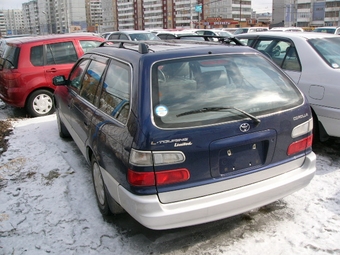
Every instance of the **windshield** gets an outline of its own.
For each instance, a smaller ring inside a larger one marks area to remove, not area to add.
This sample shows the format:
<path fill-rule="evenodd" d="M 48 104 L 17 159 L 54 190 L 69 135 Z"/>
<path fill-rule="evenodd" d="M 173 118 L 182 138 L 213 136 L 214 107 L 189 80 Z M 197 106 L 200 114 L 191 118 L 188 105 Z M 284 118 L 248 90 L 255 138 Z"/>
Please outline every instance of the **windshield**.
<path fill-rule="evenodd" d="M 251 55 L 234 54 L 230 55 L 199 57 L 187 59 L 162 61 L 155 64 L 152 69 L 153 118 L 156 125 L 163 128 L 172 128 L 201 126 L 246 119 L 252 119 L 258 122 L 261 116 L 294 107 L 302 103 L 303 99 L 301 94 L 286 76 L 277 68 L 260 55 L 250 54 Z"/>
<path fill-rule="evenodd" d="M 324 60 L 328 65 L 335 69 L 339 69 L 340 67 L 340 37 L 333 37 L 331 38 L 317 38 L 308 40 L 309 44 L 313 47 Z"/>

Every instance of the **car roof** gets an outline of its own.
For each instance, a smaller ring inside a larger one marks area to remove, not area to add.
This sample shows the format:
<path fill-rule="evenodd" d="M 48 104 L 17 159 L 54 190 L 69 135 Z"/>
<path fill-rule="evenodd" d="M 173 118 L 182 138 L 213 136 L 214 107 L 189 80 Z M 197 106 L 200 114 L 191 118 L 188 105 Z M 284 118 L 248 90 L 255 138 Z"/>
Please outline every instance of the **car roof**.
<path fill-rule="evenodd" d="M 134 61 L 136 60 L 136 54 L 140 57 L 152 58 L 156 56 L 163 56 L 159 59 L 167 59 L 174 58 L 179 56 L 183 57 L 188 56 L 198 56 L 208 54 L 238 53 L 259 53 L 250 47 L 242 45 L 227 45 L 216 42 L 196 41 L 177 40 L 167 41 L 145 41 L 143 42 L 139 41 L 117 40 L 111 40 L 113 41 L 104 42 L 98 47 L 91 50 L 91 53 L 96 53 L 109 56 L 114 56 L 122 59 Z"/>
<path fill-rule="evenodd" d="M 22 37 L 10 38 L 10 43 L 15 44 L 32 42 L 47 41 L 53 40 L 56 39 L 78 38 L 97 38 L 102 40 L 103 38 L 94 34 L 90 33 L 69 33 L 67 34 L 57 34 L 47 35 L 43 35 L 28 37 Z"/>
<path fill-rule="evenodd" d="M 334 29 L 339 27 L 336 26 L 325 26 L 321 27 L 317 27 L 314 29 L 328 29 L 326 28 Z"/>
<path fill-rule="evenodd" d="M 252 33 L 235 35 L 236 38 L 243 37 L 254 37 L 263 36 L 274 37 L 278 37 L 296 38 L 303 38 L 307 39 L 320 38 L 324 38 L 339 37 L 339 35 L 329 34 L 325 33 L 311 32 L 287 32 L 283 33 L 278 31 L 279 32 L 273 31 L 264 31 L 262 32 Z"/>
<path fill-rule="evenodd" d="M 147 34 L 153 33 L 151 31 L 141 30 L 119 30 L 121 31 L 116 31 L 111 34 L 119 33 L 132 34 L 148 33 Z"/>
<path fill-rule="evenodd" d="M 198 35 L 195 32 L 182 30 L 180 31 L 160 31 L 156 33 L 156 35 L 160 34 L 164 34 L 179 35 Z"/>

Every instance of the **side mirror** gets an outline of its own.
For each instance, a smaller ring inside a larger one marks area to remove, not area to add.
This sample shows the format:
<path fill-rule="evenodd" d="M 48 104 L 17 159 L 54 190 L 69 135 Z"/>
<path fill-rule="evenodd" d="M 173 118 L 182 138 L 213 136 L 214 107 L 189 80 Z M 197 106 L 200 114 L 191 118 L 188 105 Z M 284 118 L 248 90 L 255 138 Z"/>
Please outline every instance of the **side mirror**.
<path fill-rule="evenodd" d="M 52 79 L 54 85 L 56 86 L 67 85 L 67 80 L 66 82 L 65 76 L 64 76 L 60 75 L 62 76 L 57 76 Z"/>

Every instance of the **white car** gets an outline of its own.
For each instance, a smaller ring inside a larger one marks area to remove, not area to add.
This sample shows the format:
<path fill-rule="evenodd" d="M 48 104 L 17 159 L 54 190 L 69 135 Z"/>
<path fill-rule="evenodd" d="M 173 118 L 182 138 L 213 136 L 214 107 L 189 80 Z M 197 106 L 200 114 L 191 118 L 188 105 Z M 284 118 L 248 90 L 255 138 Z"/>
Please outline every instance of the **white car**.
<path fill-rule="evenodd" d="M 274 27 L 269 30 L 270 31 L 275 31 L 290 32 L 304 32 L 304 29 L 300 27 Z"/>
<path fill-rule="evenodd" d="M 298 32 L 291 33 L 273 32 L 262 32 L 254 34 L 239 34 L 235 37 L 245 44 L 260 51 L 268 57 L 285 71 L 305 94 L 310 102 L 314 118 L 315 138 L 319 138 L 322 141 L 326 140 L 329 136 L 340 137 L 340 102 L 339 97 L 340 89 L 339 85 L 340 75 L 340 36 L 328 33 Z"/>
<path fill-rule="evenodd" d="M 313 32 L 316 32 L 327 33 L 339 35 L 340 33 L 340 27 L 330 26 L 326 26 L 328 27 L 319 27 L 314 29 Z"/>

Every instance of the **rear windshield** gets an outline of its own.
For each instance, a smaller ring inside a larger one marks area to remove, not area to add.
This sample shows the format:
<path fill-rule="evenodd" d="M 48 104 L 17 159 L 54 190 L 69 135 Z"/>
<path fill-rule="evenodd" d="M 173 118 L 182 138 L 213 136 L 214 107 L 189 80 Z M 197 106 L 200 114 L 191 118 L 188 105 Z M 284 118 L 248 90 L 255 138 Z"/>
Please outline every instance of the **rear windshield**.
<path fill-rule="evenodd" d="M 7 45 L 3 45 L 3 46 L 0 58 L 0 70 L 5 69 L 12 69 L 10 68 L 16 69 L 18 66 L 18 59 L 20 48 L 9 44 L 5 44 Z"/>
<path fill-rule="evenodd" d="M 265 114 L 270 114 L 300 105 L 303 101 L 302 95 L 285 75 L 276 67 L 259 55 L 252 54 L 246 55 L 240 54 L 234 55 L 211 56 L 158 62 L 152 67 L 152 78 L 153 116 L 155 124 L 162 128 L 178 128 L 209 125 L 249 118 L 249 114 L 258 118 Z"/>
<path fill-rule="evenodd" d="M 308 40 L 309 44 L 313 47 L 324 60 L 328 65 L 335 69 L 339 69 L 340 67 L 340 37 L 334 37 L 332 38 L 317 38 Z"/>

